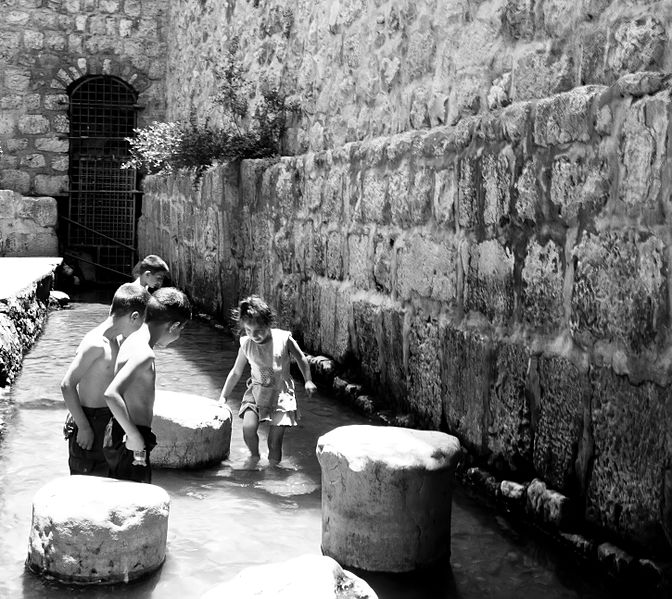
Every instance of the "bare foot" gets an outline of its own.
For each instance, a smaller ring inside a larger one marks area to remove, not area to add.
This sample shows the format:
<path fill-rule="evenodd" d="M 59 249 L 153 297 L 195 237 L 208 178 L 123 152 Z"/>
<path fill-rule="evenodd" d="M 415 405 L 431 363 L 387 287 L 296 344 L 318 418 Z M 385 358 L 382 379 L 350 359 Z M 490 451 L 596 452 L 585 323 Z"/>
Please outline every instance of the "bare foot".
<path fill-rule="evenodd" d="M 247 470 L 256 470 L 260 469 L 259 465 L 260 459 L 260 455 L 252 455 L 247 458 L 243 464 L 242 469 Z"/>

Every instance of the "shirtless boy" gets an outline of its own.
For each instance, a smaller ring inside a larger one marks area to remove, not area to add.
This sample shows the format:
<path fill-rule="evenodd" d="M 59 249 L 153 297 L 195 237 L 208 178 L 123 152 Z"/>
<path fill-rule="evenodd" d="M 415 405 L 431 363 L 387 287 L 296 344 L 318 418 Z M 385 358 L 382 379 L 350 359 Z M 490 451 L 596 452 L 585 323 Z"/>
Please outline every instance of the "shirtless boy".
<path fill-rule="evenodd" d="M 191 317 L 191 307 L 187 296 L 176 288 L 159 288 L 148 301 L 145 323 L 123 343 L 116 362 L 114 378 L 105 391 L 104 396 L 113 416 L 105 430 L 104 453 L 110 469 L 110 476 L 119 479 L 151 483 L 150 453 L 156 444 L 156 438 L 151 429 L 155 396 L 155 355 L 153 350 L 154 346 L 165 346 L 179 338 L 186 323 Z"/>
<path fill-rule="evenodd" d="M 115 361 L 119 350 L 119 337 L 126 337 L 139 329 L 143 322 L 150 295 L 144 287 L 129 283 L 121 286 L 115 293 L 108 318 L 85 335 L 79 346 L 76 354 L 61 383 L 61 390 L 70 415 L 66 424 L 69 447 L 69 473 L 108 476 L 108 466 L 102 451 L 105 428 L 112 415 L 105 401 L 104 392 L 113 378 Z"/>

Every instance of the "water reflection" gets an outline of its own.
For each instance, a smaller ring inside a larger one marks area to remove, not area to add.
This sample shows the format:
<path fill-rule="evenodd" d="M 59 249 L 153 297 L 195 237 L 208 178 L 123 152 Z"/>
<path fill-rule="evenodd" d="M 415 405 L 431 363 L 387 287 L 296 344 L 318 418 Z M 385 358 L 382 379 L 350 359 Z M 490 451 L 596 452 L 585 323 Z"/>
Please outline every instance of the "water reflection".
<path fill-rule="evenodd" d="M 320 495 L 320 469 L 314 454 L 317 437 L 337 426 L 365 422 L 364 418 L 327 396 L 318 393 L 311 401 L 299 394 L 303 416 L 301 424 L 285 436 L 282 468 L 245 469 L 246 451 L 239 422 L 235 417 L 230 458 L 216 467 L 195 471 L 155 470 L 154 482 L 167 490 L 171 497 L 167 559 L 160 571 L 131 585 L 102 587 L 68 587 L 24 572 L 33 496 L 52 477 L 67 475 L 67 446 L 60 433 L 65 411 L 58 384 L 83 334 L 107 316 L 108 303 L 84 303 L 50 315 L 44 334 L 24 362 L 24 369 L 11 393 L 17 406 L 8 420 L 6 437 L 0 447 L 0 598 L 37 599 L 79 596 L 101 599 L 123 596 L 132 599 L 195 599 L 215 584 L 232 577 L 244 567 L 289 559 L 307 553 L 319 554 L 321 530 Z M 396 576 L 361 573 L 384 599 L 521 597 L 547 599 L 577 597 L 599 598 L 610 596 L 586 576 L 579 576 L 536 542 L 514 533 L 504 521 L 473 503 L 458 488 L 453 507 L 452 562 L 432 572 Z M 157 387 L 217 397 L 238 349 L 233 339 L 205 324 L 194 322 L 184 331 L 181 341 L 157 352 Z M 233 397 L 243 397 L 242 381 Z M 261 429 L 261 447 L 265 446 L 265 435 Z M 240 400 L 231 404 L 235 415 Z"/>

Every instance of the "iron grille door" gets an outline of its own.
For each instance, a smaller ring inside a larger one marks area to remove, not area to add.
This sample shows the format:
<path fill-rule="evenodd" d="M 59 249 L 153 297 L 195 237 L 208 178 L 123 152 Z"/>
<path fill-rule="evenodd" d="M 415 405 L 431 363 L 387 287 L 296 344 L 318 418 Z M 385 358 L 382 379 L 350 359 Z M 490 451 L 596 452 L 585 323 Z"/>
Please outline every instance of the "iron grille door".
<path fill-rule="evenodd" d="M 136 231 L 138 191 L 137 184 L 138 175 L 134 169 L 122 169 L 121 165 L 129 158 L 129 145 L 125 138 L 133 136 L 137 118 L 136 92 L 129 86 L 113 76 L 88 76 L 77 81 L 70 91 L 70 165 L 69 169 L 70 189 L 67 235 L 67 249 L 83 260 L 96 264 L 96 281 L 117 281 L 129 275 L 136 260 Z"/>

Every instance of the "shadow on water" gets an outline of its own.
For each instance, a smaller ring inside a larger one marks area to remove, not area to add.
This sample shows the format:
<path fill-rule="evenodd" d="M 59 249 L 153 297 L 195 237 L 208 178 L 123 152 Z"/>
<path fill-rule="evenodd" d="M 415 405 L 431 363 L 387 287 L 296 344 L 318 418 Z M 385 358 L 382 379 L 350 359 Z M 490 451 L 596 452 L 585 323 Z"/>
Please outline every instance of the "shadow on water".
<path fill-rule="evenodd" d="M 122 596 L 126 599 L 195 599 L 217 583 L 230 579 L 247 566 L 283 561 L 306 553 L 319 554 L 321 539 L 320 469 L 314 451 L 319 436 L 340 425 L 363 423 L 367 420 L 328 396 L 319 393 L 309 402 L 298 385 L 302 418 L 300 425 L 286 434 L 281 468 L 271 468 L 264 459 L 259 469 L 250 469 L 237 413 L 244 387 L 241 381 L 231 402 L 234 418 L 230 457 L 215 467 L 199 470 L 155 470 L 153 482 L 167 490 L 171 499 L 166 561 L 159 572 L 125 586 L 71 587 L 24 571 L 31 517 L 32 498 L 49 479 L 67 475 L 67 449 L 61 431 L 65 410 L 58 385 L 83 334 L 107 316 L 108 303 L 74 303 L 71 309 L 51 313 L 42 337 L 25 359 L 23 371 L 11 392 L 15 407 L 8 420 L 7 432 L 0 446 L 0 597 L 11 599 L 58 599 L 75 596 L 105 599 Z M 397 575 L 357 572 L 375 589 L 381 599 L 472 599 L 522 597 L 528 599 L 601 598 L 613 597 L 587 574 L 558 559 L 544 544 L 516 532 L 501 517 L 474 502 L 457 487 L 453 503 L 451 562 L 430 571 Z M 216 399 L 238 349 L 229 335 L 195 320 L 175 345 L 157 350 L 157 387 L 194 393 Z M 266 444 L 266 430 L 260 429 L 261 448 Z"/>
<path fill-rule="evenodd" d="M 354 568 L 348 570 L 365 580 L 377 594 L 380 598 L 393 597 L 400 599 L 413 599 L 418 597 L 418 589 L 423 589 L 425 597 L 435 599 L 463 599 L 463 595 L 459 592 L 450 563 L 448 561 L 433 568 L 409 573 L 392 574 L 367 572 Z"/>

